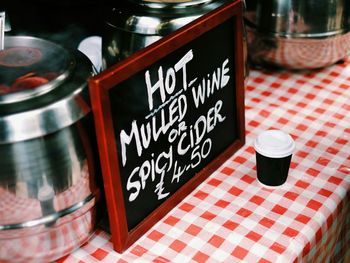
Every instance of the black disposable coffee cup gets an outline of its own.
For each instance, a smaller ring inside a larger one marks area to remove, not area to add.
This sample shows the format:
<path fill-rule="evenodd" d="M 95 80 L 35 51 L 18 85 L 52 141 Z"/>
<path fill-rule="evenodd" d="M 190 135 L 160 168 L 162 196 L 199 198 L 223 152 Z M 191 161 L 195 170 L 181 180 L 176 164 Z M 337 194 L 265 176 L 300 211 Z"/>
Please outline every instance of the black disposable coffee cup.
<path fill-rule="evenodd" d="M 256 139 L 254 143 L 254 147 L 256 152 L 256 156 L 257 178 L 259 182 L 265 186 L 270 187 L 277 187 L 282 185 L 286 182 L 292 157 L 293 152 L 295 147 L 295 143 L 291 136 L 279 130 L 267 130 L 260 134 Z"/>

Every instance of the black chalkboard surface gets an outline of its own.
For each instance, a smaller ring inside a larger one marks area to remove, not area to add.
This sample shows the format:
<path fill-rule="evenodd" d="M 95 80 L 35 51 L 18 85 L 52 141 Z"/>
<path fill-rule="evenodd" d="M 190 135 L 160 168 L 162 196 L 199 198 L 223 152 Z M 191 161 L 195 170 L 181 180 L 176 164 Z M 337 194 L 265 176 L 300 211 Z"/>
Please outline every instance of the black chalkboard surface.
<path fill-rule="evenodd" d="M 242 8 L 239 0 L 225 5 L 212 12 L 91 79 L 89 83 L 91 92 L 102 165 L 107 204 L 113 243 L 116 250 L 121 252 L 163 216 L 223 162 L 228 157 L 244 144 L 244 104 L 242 40 Z"/>

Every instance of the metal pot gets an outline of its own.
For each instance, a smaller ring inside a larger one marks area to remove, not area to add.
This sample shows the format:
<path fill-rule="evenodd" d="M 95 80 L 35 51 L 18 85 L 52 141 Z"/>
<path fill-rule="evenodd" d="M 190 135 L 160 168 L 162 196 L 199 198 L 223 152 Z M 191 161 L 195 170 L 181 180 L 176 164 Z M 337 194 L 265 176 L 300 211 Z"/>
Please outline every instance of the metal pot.
<path fill-rule="evenodd" d="M 140 0 L 131 1 L 125 0 L 120 2 L 119 6 L 110 10 L 106 14 L 106 24 L 102 38 L 102 50 L 104 69 L 127 57 L 133 53 L 153 43 L 168 34 L 178 29 L 206 13 L 218 7 L 228 1 L 224 0 L 198 0 L 190 1 L 186 0 L 182 1 L 177 0 L 159 1 L 155 0 L 145 1 Z"/>
<path fill-rule="evenodd" d="M 95 205 L 99 195 L 94 178 L 97 167 L 97 159 L 95 155 L 95 137 L 86 81 L 93 71 L 91 63 L 80 51 L 69 52 L 60 46 L 42 39 L 27 37 L 5 37 L 5 50 L 0 51 L 0 218 L 0 261 L 39 262 L 52 261 L 69 253 L 87 241 L 95 227 Z"/>
<path fill-rule="evenodd" d="M 306 1 L 298 0 L 285 1 L 281 0 L 246 0 L 247 9 L 245 14 L 245 18 L 248 40 L 248 52 L 249 56 L 254 63 L 261 64 L 270 64 L 293 69 L 316 68 L 323 67 L 334 63 L 344 58 L 350 54 L 350 2 L 346 0 L 336 0 L 332 1 L 320 0 L 310 0 Z"/>

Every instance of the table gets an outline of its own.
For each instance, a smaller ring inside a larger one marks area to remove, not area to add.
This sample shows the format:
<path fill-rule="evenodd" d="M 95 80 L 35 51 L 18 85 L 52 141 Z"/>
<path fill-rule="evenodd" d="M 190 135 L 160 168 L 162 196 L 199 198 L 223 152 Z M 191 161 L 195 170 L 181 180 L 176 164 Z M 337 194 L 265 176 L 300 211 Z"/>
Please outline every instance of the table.
<path fill-rule="evenodd" d="M 156 262 L 262 262 L 350 262 L 350 58 L 344 62 L 321 70 L 294 72 L 252 69 L 246 84 L 246 145 L 236 153 L 194 191 L 122 255 L 113 251 L 110 235 L 98 229 L 88 243 L 68 256 L 58 262 Z M 256 181 L 255 153 L 252 144 L 256 136 L 265 129 L 280 129 L 290 134 L 296 140 L 296 151 L 293 157 L 288 179 L 282 187 L 273 190 L 265 188 Z"/>

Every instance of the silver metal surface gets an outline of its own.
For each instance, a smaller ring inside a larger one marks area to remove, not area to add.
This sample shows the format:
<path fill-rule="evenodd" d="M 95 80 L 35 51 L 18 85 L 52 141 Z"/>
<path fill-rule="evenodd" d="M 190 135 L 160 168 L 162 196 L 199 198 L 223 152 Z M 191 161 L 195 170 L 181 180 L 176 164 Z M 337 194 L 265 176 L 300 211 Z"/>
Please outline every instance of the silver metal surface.
<path fill-rule="evenodd" d="M 314 69 L 328 66 L 341 61 L 350 54 L 350 32 L 327 38 L 318 38 L 314 39 L 310 38 L 288 38 L 278 37 L 264 33 L 259 32 L 252 28 L 247 27 L 248 52 L 249 58 L 252 63 L 259 66 L 269 66 L 300 70 L 303 69 Z"/>
<path fill-rule="evenodd" d="M 19 248 L 25 253 L 18 255 L 7 253 L 3 254 L 4 250 L 0 250 L 0 259 L 5 259 L 11 261 L 28 262 L 28 257 L 41 261 L 48 255 L 54 260 L 63 256 L 79 246 L 89 238 L 95 226 L 95 207 L 99 196 L 99 192 L 95 182 L 96 164 L 93 131 L 91 113 L 77 122 L 52 134 L 29 140 L 6 144 L 0 144 L 0 165 L 1 169 L 0 184 L 0 247 L 4 249 L 9 246 L 9 251 L 14 251 Z M 33 248 L 27 245 L 31 243 L 37 244 L 39 239 L 43 245 Z M 82 219 L 83 229 L 74 227 Z M 70 239 L 75 236 L 80 238 Z M 11 247 L 14 243 L 17 247 Z M 92 214 L 87 216 L 86 213 Z"/>
<path fill-rule="evenodd" d="M 9 100 L 2 98 L 7 103 L 0 103 L 0 237 L 0 261 L 35 262 L 42 262 L 53 261 L 71 252 L 86 241 L 90 236 L 95 226 L 95 206 L 99 195 L 99 191 L 95 181 L 97 172 L 98 161 L 93 120 L 88 93 L 87 80 L 92 73 L 93 67 L 88 58 L 78 51 L 69 52 L 68 69 L 64 67 L 59 80 L 55 79 L 44 92 L 34 93 L 18 100 Z M 34 43 L 40 46 L 41 40 L 35 39 Z M 66 52 L 61 52 L 57 55 L 66 56 Z M 52 62 L 63 61 L 56 57 Z M 74 61 L 72 68 L 70 61 Z M 51 68 L 47 63 L 46 68 Z"/>
<path fill-rule="evenodd" d="M 88 241 L 95 229 L 96 219 L 96 199 L 93 198 L 77 209 L 73 211 L 65 211 L 69 214 L 58 218 L 53 224 L 41 224 L 29 227 L 0 231 L 0 257 L 3 262 L 56 262 L 56 260 L 72 252 Z M 48 219 L 52 216 L 47 216 Z"/>
<path fill-rule="evenodd" d="M 137 51 L 151 44 L 172 32 L 191 22 L 197 18 L 223 4 L 227 0 L 219 0 L 177 1 L 158 2 L 156 1 L 124 1 L 125 4 L 113 9 L 106 16 L 106 27 L 102 39 L 102 51 L 104 63 L 104 68 L 108 67 L 125 58 Z"/>
<path fill-rule="evenodd" d="M 348 32 L 350 32 L 350 1 L 346 0 L 336 0 L 332 1 L 320 0 L 311 0 L 307 1 L 297 0 L 283 1 L 285 0 L 246 0 L 247 9 L 245 13 L 245 22 L 248 35 L 248 53 L 251 60 L 255 63 L 266 63 L 278 66 L 298 69 L 323 67 L 334 63 L 346 57 L 350 53 Z"/>
<path fill-rule="evenodd" d="M 180 11 L 185 12 L 187 11 L 183 8 L 188 8 L 195 7 L 200 8 L 204 5 L 206 5 L 214 1 L 212 0 L 146 0 L 148 1 L 142 0 L 130 0 L 130 2 L 133 2 L 138 4 L 143 7 L 152 8 L 153 10 L 157 10 L 165 12 L 174 11 Z"/>
<path fill-rule="evenodd" d="M 0 10 L 0 51 L 4 49 L 4 45 L 5 29 L 5 12 L 1 12 Z"/>
<path fill-rule="evenodd" d="M 11 25 L 10 21 L 9 16 L 7 13 L 5 16 L 5 32 L 7 32 L 11 31 L 12 28 Z"/>
<path fill-rule="evenodd" d="M 6 49 L 11 47 L 20 48 L 34 48 L 41 52 L 42 59 L 36 64 L 42 64 L 40 69 L 37 65 L 29 66 L 29 69 L 25 69 L 27 72 L 33 69 L 38 70 L 42 70 L 42 68 L 46 68 L 51 71 L 55 70 L 59 75 L 48 83 L 40 86 L 36 88 L 13 93 L 5 94 L 0 96 L 0 104 L 5 104 L 22 101 L 44 94 L 54 89 L 63 83 L 76 67 L 76 62 L 74 57 L 64 48 L 52 42 L 39 38 L 24 36 L 8 36 L 5 40 L 5 50 L 2 52 L 6 52 Z M 15 67 L 6 67 L 2 66 L 1 69 L 0 76 L 9 75 L 9 76 L 14 75 L 13 71 L 21 73 L 23 72 Z"/>
<path fill-rule="evenodd" d="M 246 0 L 247 8 L 245 16 L 248 22 L 254 26 L 260 31 L 264 31 L 274 33 L 279 36 L 300 37 L 326 37 L 347 32 L 350 30 L 350 1 L 346 0 L 334 0 L 330 1 L 326 0 L 291 0 L 287 1 L 283 0 Z"/>
<path fill-rule="evenodd" d="M 5 230 L 10 230 L 19 229 L 30 228 L 42 225 L 48 225 L 46 224 L 52 225 L 56 223 L 58 219 L 62 218 L 67 215 L 71 214 L 77 211 L 82 208 L 91 201 L 93 200 L 93 204 L 96 204 L 97 200 L 96 195 L 92 194 L 88 196 L 83 200 L 69 207 L 64 209 L 47 215 L 39 218 L 19 223 L 11 224 L 0 225 L 0 231 Z M 1 234 L 0 232 L 0 236 L 1 238 Z"/>
<path fill-rule="evenodd" d="M 31 47 L 38 43 L 38 48 L 45 44 L 45 50 L 48 48 L 53 48 L 62 56 L 69 59 L 62 59 L 64 69 L 57 78 L 46 84 L 32 90 L 28 90 L 2 95 L 0 97 L 0 144 L 26 140 L 42 136 L 56 131 L 74 123 L 86 115 L 91 111 L 88 101 L 87 78 L 92 75 L 93 68 L 88 58 L 79 51 L 74 51 L 71 55 L 67 55 L 67 51 L 50 42 L 34 38 L 20 37 L 9 37 L 9 43 L 16 44 L 18 39 L 19 46 L 28 43 Z M 57 62 L 57 58 L 51 62 Z"/>

